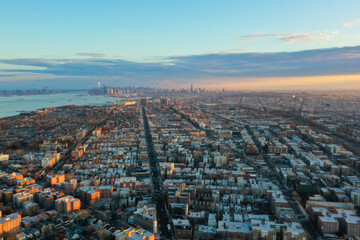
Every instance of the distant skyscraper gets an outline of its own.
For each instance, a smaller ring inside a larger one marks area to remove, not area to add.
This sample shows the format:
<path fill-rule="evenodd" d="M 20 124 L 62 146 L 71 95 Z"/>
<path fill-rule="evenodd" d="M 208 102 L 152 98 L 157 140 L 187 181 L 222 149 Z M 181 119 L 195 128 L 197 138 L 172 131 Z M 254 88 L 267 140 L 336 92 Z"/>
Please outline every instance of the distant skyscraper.
<path fill-rule="evenodd" d="M 98 87 L 99 91 L 101 87 L 101 84 L 99 80 L 98 82 Z"/>
<path fill-rule="evenodd" d="M 191 84 L 191 92 L 193 92 L 193 84 Z"/>
<path fill-rule="evenodd" d="M 143 106 L 147 106 L 148 104 L 148 99 L 146 98 L 141 98 L 140 101 L 140 105 Z"/>
<path fill-rule="evenodd" d="M 169 103 L 169 99 L 167 98 L 161 98 L 160 101 L 161 105 L 168 105 Z"/>

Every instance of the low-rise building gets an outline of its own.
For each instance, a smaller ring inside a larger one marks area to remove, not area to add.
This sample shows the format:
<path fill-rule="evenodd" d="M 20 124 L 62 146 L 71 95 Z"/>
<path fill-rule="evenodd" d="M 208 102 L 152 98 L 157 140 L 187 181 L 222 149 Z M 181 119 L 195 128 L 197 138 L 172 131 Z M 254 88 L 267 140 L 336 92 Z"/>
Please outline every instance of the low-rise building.
<path fill-rule="evenodd" d="M 81 206 L 81 204 L 80 200 L 71 196 L 67 196 L 56 200 L 55 203 L 55 209 L 60 213 L 69 213 L 73 211 L 79 210 Z"/>
<path fill-rule="evenodd" d="M 148 231 L 153 232 L 151 233 L 156 233 L 157 231 L 158 226 L 156 209 L 153 207 L 152 207 L 145 206 L 141 208 L 134 212 L 134 224 L 143 228 Z"/>

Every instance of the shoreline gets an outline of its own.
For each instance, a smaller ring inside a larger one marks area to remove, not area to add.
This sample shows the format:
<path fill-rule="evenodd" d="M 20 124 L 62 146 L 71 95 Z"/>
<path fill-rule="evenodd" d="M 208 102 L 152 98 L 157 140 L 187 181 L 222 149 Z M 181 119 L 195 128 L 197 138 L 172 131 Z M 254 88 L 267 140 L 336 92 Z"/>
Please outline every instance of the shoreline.
<path fill-rule="evenodd" d="M 111 102 L 119 100 L 117 98 L 109 96 L 94 96 L 86 95 L 80 92 L 73 92 L 71 93 L 63 94 L 59 93 L 57 94 L 43 95 L 45 94 L 37 95 L 30 95 L 26 97 L 20 99 L 7 97 L 0 97 L 0 119 L 18 116 L 42 109 L 62 107 L 70 105 L 81 106 L 85 106 L 108 105 L 112 103 Z"/>

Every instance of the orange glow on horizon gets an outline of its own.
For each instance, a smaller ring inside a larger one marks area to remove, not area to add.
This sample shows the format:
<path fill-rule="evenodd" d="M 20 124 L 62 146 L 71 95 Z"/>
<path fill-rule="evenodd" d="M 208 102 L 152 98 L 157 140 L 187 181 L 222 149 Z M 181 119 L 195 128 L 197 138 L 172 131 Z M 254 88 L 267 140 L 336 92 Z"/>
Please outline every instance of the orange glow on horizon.
<path fill-rule="evenodd" d="M 360 89 L 360 75 L 337 75 L 335 76 L 316 76 L 294 77 L 279 77 L 257 78 L 228 78 L 214 79 L 202 80 L 198 82 L 198 86 L 211 90 L 218 90 L 224 88 L 228 90 L 278 90 L 295 89 L 299 89 L 330 90 L 355 90 Z"/>

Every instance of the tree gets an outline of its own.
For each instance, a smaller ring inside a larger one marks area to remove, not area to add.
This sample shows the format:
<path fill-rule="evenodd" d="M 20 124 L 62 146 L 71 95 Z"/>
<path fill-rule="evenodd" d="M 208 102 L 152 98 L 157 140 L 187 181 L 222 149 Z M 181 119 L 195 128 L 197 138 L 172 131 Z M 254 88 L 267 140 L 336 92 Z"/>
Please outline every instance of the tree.
<path fill-rule="evenodd" d="M 108 231 L 105 229 L 101 229 L 97 231 L 98 236 L 100 240 L 105 240 L 108 234 Z"/>
<path fill-rule="evenodd" d="M 5 232 L 4 234 L 4 238 L 7 240 L 15 240 L 16 238 L 16 232 L 14 231 L 8 231 L 10 232 Z"/>

